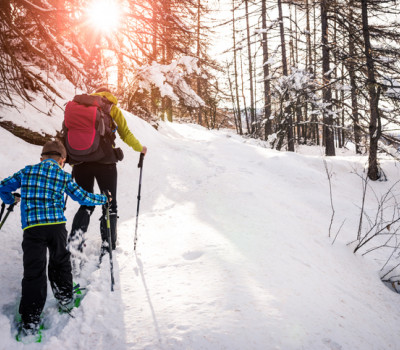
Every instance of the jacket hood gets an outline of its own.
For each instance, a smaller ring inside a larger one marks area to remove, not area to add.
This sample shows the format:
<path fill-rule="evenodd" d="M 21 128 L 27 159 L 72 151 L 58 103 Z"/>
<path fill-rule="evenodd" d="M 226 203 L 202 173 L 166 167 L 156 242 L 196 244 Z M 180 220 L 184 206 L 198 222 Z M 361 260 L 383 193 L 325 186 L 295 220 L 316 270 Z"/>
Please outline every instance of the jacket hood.
<path fill-rule="evenodd" d="M 113 94 L 109 92 L 103 91 L 104 92 L 93 93 L 92 95 L 98 96 L 105 97 L 111 102 L 115 105 L 119 104 L 117 99 Z"/>

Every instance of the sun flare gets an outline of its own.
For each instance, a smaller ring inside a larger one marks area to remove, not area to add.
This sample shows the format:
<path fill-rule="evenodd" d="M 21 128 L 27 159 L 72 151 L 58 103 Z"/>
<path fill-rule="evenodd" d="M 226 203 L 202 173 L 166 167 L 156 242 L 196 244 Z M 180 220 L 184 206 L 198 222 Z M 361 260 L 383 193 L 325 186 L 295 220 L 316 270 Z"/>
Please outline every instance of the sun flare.
<path fill-rule="evenodd" d="M 113 32 L 117 30 L 121 19 L 121 15 L 119 5 L 117 1 L 113 0 L 94 0 L 89 6 L 87 10 L 89 21 L 92 26 L 98 30 L 106 33 Z"/>

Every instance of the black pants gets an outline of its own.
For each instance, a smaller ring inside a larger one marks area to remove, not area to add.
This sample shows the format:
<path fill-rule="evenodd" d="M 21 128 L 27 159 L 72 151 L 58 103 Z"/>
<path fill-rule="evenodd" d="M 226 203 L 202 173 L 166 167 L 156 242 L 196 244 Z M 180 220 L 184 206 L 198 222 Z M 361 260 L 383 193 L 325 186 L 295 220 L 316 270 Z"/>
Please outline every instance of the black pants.
<path fill-rule="evenodd" d="M 83 163 L 73 166 L 73 172 L 74 178 L 77 184 L 87 191 L 93 193 L 94 191 L 94 181 L 96 181 L 101 192 L 106 191 L 110 191 L 112 198 L 110 210 L 110 219 L 116 223 L 111 225 L 112 245 L 115 250 L 116 234 L 117 202 L 117 171 L 116 164 L 87 163 Z M 73 241 L 75 240 L 80 243 L 77 248 L 82 251 L 84 242 L 83 235 L 87 231 L 90 221 L 90 217 L 94 210 L 95 206 L 86 206 L 82 205 L 79 209 L 74 218 L 72 225 L 69 241 Z M 107 235 L 104 231 L 106 226 L 105 223 L 105 208 L 103 205 L 103 217 L 101 220 L 100 230 L 103 242 L 107 242 Z"/>
<path fill-rule="evenodd" d="M 47 293 L 47 279 L 46 275 L 47 253 L 47 247 L 49 250 L 49 256 L 48 275 L 54 296 L 60 301 L 66 301 L 72 298 L 73 283 L 72 278 L 70 258 L 70 252 L 66 249 L 67 239 L 67 232 L 65 224 L 54 224 L 50 225 L 37 226 L 29 228 L 24 231 L 22 244 L 24 273 L 22 281 L 22 295 L 19 308 L 23 324 L 27 328 L 33 328 L 40 322 L 40 315 L 45 304 Z"/>

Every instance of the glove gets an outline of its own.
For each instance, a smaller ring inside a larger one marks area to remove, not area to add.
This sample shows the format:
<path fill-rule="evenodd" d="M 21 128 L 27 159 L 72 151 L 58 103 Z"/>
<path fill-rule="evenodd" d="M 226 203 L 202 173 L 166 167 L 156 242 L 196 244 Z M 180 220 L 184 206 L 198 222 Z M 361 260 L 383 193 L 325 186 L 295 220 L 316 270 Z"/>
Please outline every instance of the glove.
<path fill-rule="evenodd" d="M 14 194 L 13 192 L 14 199 L 14 203 L 12 204 L 16 204 L 20 202 L 21 198 L 20 194 L 15 192 Z"/>
<path fill-rule="evenodd" d="M 109 205 L 112 201 L 112 197 L 110 191 L 106 190 L 108 191 L 103 191 L 103 196 L 104 194 L 107 198 L 107 201 Z"/>

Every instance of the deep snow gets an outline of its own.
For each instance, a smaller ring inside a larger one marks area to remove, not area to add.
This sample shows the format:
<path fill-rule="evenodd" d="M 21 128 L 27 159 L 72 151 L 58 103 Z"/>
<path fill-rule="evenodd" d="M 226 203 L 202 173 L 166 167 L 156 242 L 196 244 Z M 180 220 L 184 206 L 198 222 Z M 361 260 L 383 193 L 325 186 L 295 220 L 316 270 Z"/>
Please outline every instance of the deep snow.
<path fill-rule="evenodd" d="M 1 231 L 0 275 L 2 288 L 0 294 L 0 349 L 280 349 L 284 350 L 363 349 L 398 349 L 399 295 L 387 288 L 378 278 L 383 259 L 379 252 L 363 256 L 353 253 L 348 243 L 356 238 L 362 194 L 361 178 L 353 173 L 363 174 L 366 158 L 346 153 L 326 160 L 332 175 L 333 202 L 336 210 L 331 238 L 328 234 L 331 212 L 328 182 L 320 150 L 311 156 L 309 150 L 300 149 L 301 155 L 266 149 L 261 142 L 242 138 L 229 131 L 209 131 L 197 125 L 161 123 L 158 131 L 131 114 L 125 113 L 131 130 L 149 150 L 144 162 L 141 206 L 139 219 L 137 255 L 133 249 L 139 171 L 137 167 L 138 154 L 119 141 L 126 157 L 119 165 L 119 204 L 118 245 L 115 255 L 115 292 L 111 293 L 109 262 L 106 256 L 100 269 L 96 268 L 100 246 L 99 225 L 100 208 L 96 209 L 92 217 L 86 250 L 88 260 L 77 282 L 87 286 L 89 291 L 80 308 L 74 311 L 75 318 L 59 316 L 51 306 L 55 303 L 49 287 L 45 312 L 50 328 L 46 331 L 42 344 L 23 345 L 15 341 L 11 329 L 22 276 L 22 236 L 18 208 L 11 215 Z M 0 128 L 2 144 L 0 178 L 10 175 L 27 164 L 39 161 L 40 147 L 27 144 Z M 370 183 L 378 196 L 386 191 L 399 177 L 399 169 L 393 161 L 383 161 L 383 167 L 390 181 Z M 78 205 L 69 200 L 67 209 L 68 229 Z M 377 204 L 374 195 L 368 195 L 366 208 L 372 212 Z M 345 223 L 333 245 L 332 241 L 344 219 Z"/>

